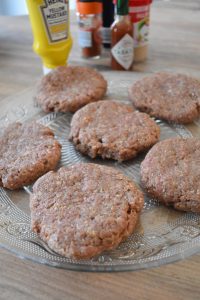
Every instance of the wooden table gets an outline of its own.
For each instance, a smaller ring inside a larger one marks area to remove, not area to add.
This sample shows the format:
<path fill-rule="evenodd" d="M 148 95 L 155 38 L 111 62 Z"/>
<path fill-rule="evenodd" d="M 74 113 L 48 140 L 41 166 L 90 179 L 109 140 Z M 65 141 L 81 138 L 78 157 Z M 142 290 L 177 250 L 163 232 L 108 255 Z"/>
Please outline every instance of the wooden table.
<path fill-rule="evenodd" d="M 17 300 L 30 299 L 65 299 L 69 300 L 80 299 L 86 300 L 93 299 L 160 299 L 193 299 L 200 299 L 200 255 L 195 255 L 183 261 L 153 269 L 135 272 L 106 274 L 90 273 L 84 273 L 55 269 L 23 260 L 0 248 L 0 299 L 13 299 Z M 184 72 L 200 78 L 200 69 L 199 65 L 200 57 L 199 53 L 200 45 L 200 2 L 196 0 L 188 1 L 175 0 L 170 2 L 169 1 L 155 2 L 152 8 L 151 32 L 149 58 L 147 62 L 135 66 L 134 70 L 140 72 L 152 72 L 160 70 L 166 70 Z M 27 88 L 33 86 L 41 74 L 41 66 L 39 58 L 35 56 L 31 49 L 32 37 L 28 17 L 0 17 L 0 115 L 13 104 L 13 96 Z M 72 32 L 75 40 L 74 47 L 69 62 L 92 65 L 109 73 L 109 60 L 105 58 L 95 62 L 82 60 L 77 48 L 75 19 L 72 15 Z"/>

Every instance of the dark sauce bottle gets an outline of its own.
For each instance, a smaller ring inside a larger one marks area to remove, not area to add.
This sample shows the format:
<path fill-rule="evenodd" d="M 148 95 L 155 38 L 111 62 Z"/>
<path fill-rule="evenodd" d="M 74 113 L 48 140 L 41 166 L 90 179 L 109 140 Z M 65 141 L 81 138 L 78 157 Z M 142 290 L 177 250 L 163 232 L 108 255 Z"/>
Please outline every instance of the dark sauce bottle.
<path fill-rule="evenodd" d="M 103 13 L 102 17 L 103 21 L 102 34 L 102 38 L 103 46 L 106 48 L 110 48 L 111 46 L 111 28 L 110 28 L 114 20 L 114 7 L 113 0 L 103 0 Z"/>

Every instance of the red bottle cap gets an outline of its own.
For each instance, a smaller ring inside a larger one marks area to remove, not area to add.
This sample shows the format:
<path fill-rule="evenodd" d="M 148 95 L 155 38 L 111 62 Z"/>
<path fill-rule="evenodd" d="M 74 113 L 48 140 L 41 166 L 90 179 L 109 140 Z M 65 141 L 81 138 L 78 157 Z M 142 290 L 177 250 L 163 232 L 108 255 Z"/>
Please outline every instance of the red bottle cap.
<path fill-rule="evenodd" d="M 150 5 L 152 2 L 152 0 L 130 0 L 129 3 L 129 7 L 137 6 L 141 6 Z"/>

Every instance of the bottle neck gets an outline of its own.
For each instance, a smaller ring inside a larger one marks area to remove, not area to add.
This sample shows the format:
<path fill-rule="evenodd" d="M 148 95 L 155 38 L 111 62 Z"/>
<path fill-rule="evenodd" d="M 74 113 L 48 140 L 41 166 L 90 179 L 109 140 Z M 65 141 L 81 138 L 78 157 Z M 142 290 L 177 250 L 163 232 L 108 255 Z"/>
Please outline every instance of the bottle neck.
<path fill-rule="evenodd" d="M 116 11 L 118 16 L 119 15 L 128 15 L 129 11 L 129 0 L 117 0 Z"/>

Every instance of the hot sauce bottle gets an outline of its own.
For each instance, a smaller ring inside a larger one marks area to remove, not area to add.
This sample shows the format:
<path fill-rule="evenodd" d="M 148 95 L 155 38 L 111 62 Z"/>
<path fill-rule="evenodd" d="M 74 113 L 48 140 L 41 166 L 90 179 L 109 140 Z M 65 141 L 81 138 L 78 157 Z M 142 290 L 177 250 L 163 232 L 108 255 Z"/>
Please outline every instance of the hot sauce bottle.
<path fill-rule="evenodd" d="M 114 22 L 111 27 L 111 66 L 113 70 L 131 70 L 133 62 L 134 56 L 133 32 L 133 26 L 129 16 L 129 0 L 117 0 L 116 9 L 116 18 Z"/>
<path fill-rule="evenodd" d="M 77 13 L 79 29 L 78 32 L 79 39 L 78 37 L 79 45 L 82 50 L 82 56 L 86 58 L 93 57 L 99 57 L 101 53 L 101 47 L 102 41 L 101 37 L 102 15 L 102 2 L 99 0 L 78 0 L 77 3 Z"/>

